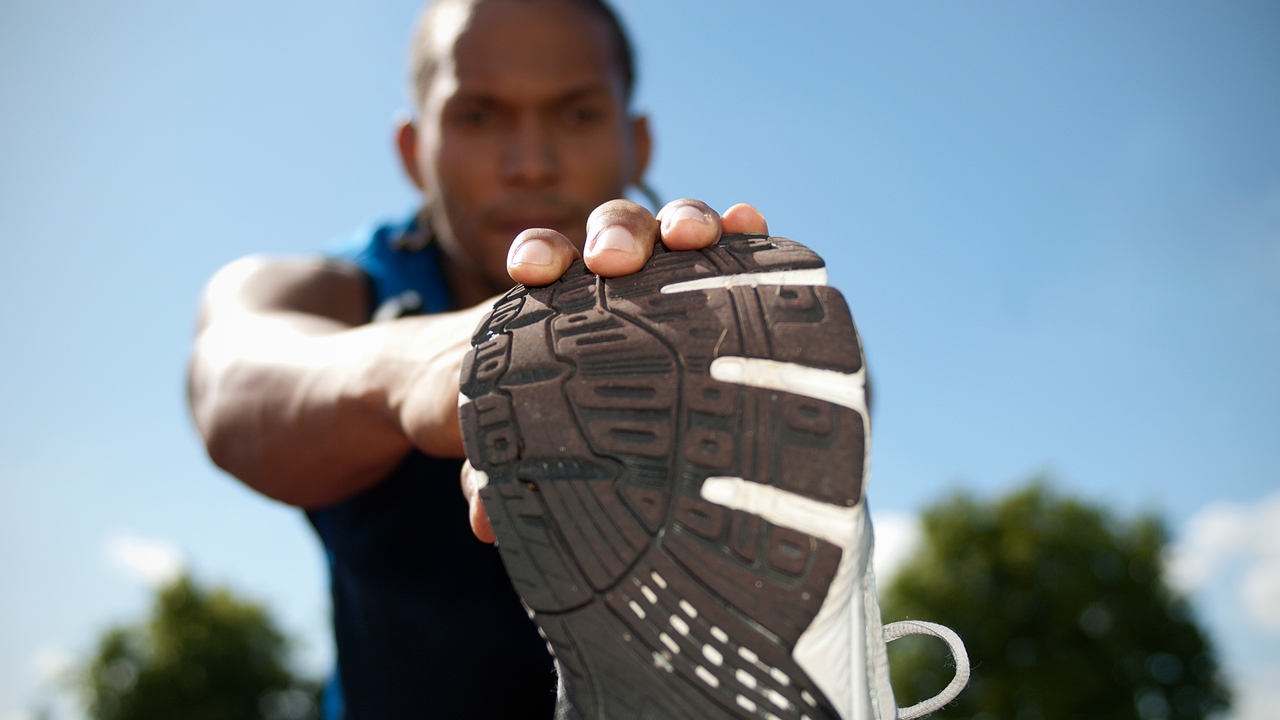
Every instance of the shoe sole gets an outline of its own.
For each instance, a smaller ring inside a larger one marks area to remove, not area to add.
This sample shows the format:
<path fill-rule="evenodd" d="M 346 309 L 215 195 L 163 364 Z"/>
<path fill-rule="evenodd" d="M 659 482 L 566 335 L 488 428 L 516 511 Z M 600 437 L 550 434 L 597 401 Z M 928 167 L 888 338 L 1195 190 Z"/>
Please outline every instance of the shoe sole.
<path fill-rule="evenodd" d="M 644 271 L 620 278 L 600 279 L 578 262 L 557 282 L 542 288 L 517 287 L 501 299 L 477 331 L 462 374 L 461 422 L 469 461 L 488 478 L 480 493 L 509 575 L 556 659 L 562 682 L 559 718 L 835 720 L 839 714 L 792 654 L 821 609 L 848 547 L 852 514 L 862 511 L 867 432 L 862 348 L 842 295 L 825 285 L 825 269 L 818 255 L 791 240 L 738 234 L 700 252 L 666 252 L 660 245 Z"/>

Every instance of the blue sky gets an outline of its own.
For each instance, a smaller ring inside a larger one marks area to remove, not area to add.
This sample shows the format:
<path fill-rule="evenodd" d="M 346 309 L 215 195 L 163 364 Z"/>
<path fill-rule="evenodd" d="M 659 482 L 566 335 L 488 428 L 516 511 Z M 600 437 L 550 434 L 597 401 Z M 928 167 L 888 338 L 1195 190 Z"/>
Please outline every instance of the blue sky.
<path fill-rule="evenodd" d="M 1280 6 L 1266 2 L 936 2 L 799 4 L 628 0 L 618 3 L 640 50 L 639 108 L 650 113 L 658 143 L 649 179 L 664 197 L 697 196 L 719 208 L 745 200 L 763 209 L 774 232 L 810 244 L 826 257 L 860 324 L 878 390 L 871 498 L 886 546 L 909 536 L 911 515 L 956 487 L 993 495 L 1045 471 L 1064 489 L 1128 512 L 1159 511 L 1175 533 L 1178 571 L 1245 693 L 1239 720 L 1280 714 L 1280 600 L 1280 216 Z M 0 4 L 0 571 L 0 720 L 23 718 L 46 702 L 67 710 L 50 678 L 108 623 L 136 619 L 146 606 L 148 585 L 178 562 L 272 604 L 318 667 L 329 655 L 321 558 L 299 514 L 257 497 L 209 466 L 183 405 L 183 373 L 200 286 L 222 264 L 247 253 L 309 254 L 365 220 L 404 211 L 414 201 L 390 151 L 392 117 L 406 107 L 403 61 L 416 1 L 167 4 L 156 0 Z"/>

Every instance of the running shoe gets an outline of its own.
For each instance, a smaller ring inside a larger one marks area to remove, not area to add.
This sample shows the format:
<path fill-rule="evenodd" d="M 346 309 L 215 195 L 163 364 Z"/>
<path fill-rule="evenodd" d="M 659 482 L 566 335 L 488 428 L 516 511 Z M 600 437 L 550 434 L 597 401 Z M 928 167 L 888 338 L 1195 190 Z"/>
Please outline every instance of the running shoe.
<path fill-rule="evenodd" d="M 822 258 L 794 241 L 759 235 L 728 235 L 704 251 L 671 252 L 660 246 L 641 273 L 602 279 L 577 262 L 559 281 L 541 288 L 518 286 L 505 295 L 479 327 L 463 370 L 460 414 L 467 454 L 483 486 L 480 492 L 509 576 L 555 657 L 560 679 L 557 717 L 566 720 L 856 720 L 918 717 L 947 703 L 967 681 L 967 659 L 953 632 L 927 623 L 894 624 L 887 634 L 933 633 L 959 648 L 957 680 L 931 703 L 898 711 L 893 699 L 871 565 L 872 535 L 865 497 L 869 432 L 865 361 L 856 328 L 841 294 L 828 286 Z"/>

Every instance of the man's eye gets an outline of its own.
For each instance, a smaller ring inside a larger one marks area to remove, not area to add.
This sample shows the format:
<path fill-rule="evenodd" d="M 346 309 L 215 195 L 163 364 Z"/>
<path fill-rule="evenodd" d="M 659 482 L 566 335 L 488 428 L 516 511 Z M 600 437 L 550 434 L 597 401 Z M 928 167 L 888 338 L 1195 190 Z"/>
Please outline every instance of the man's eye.
<path fill-rule="evenodd" d="M 593 107 L 581 106 L 572 108 L 568 111 L 566 119 L 572 124 L 579 125 L 585 125 L 598 123 L 604 119 L 605 115 L 600 109 Z"/>
<path fill-rule="evenodd" d="M 492 113 L 483 109 L 472 109 L 460 112 L 457 116 L 457 119 L 460 124 L 465 126 L 480 127 L 492 123 Z"/>

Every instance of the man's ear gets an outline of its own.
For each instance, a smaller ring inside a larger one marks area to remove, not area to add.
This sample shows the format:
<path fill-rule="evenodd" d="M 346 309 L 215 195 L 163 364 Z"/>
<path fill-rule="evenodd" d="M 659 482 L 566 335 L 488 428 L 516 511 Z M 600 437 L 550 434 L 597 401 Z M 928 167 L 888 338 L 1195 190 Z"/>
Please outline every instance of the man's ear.
<path fill-rule="evenodd" d="M 418 133 L 416 125 L 412 120 L 406 119 L 400 125 L 397 131 L 396 142 L 399 156 L 405 173 L 419 190 L 424 190 L 424 182 L 418 160 Z"/>
<path fill-rule="evenodd" d="M 642 181 L 650 159 L 652 148 L 652 139 L 649 129 L 647 117 L 642 114 L 631 118 L 632 144 L 633 160 L 634 164 L 632 177 L 629 179 L 631 184 L 638 185 Z"/>

